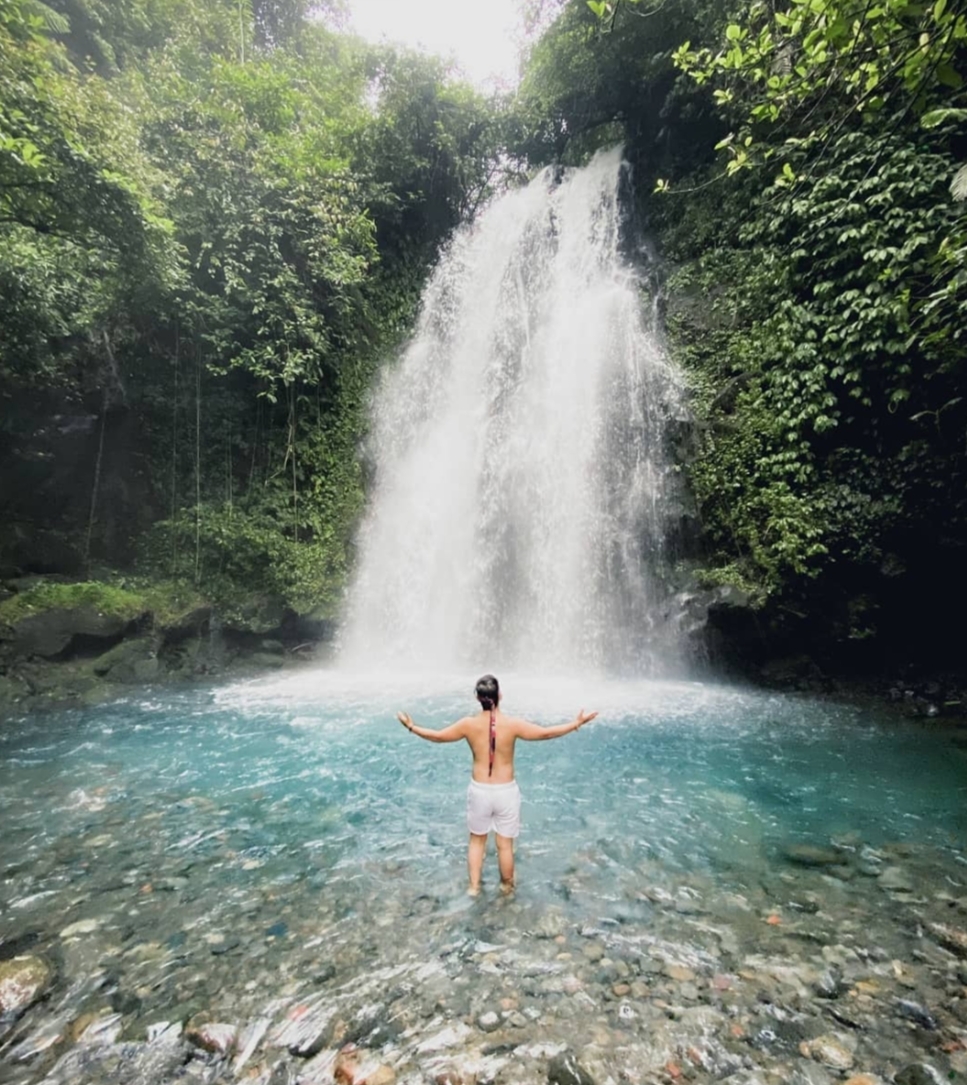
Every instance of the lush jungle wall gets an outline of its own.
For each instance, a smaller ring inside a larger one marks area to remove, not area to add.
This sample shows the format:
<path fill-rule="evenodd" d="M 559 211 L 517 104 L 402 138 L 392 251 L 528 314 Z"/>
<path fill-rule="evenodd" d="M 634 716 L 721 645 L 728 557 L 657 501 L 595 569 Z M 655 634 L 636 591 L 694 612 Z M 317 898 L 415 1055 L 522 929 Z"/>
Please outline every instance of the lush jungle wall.
<path fill-rule="evenodd" d="M 165 670 L 217 670 L 241 646 L 270 658 L 326 634 L 353 559 L 352 536 L 365 494 L 365 405 L 377 368 L 407 334 L 427 271 L 451 230 L 497 187 L 545 163 L 581 164 L 597 147 L 623 140 L 632 163 L 637 220 L 660 252 L 667 344 L 689 379 L 695 430 L 681 444 L 697 509 L 680 570 L 702 655 L 748 674 L 814 685 L 836 672 L 942 676 L 963 669 L 952 626 L 964 604 L 966 402 L 964 397 L 967 105 L 962 79 L 967 28 L 962 4 L 795 0 L 775 8 L 702 0 L 533 3 L 546 28 L 530 49 L 519 91 L 508 101 L 484 100 L 432 58 L 366 46 L 339 29 L 339 5 L 292 0 L 7 0 L 0 24 L 0 679 L 24 689 L 24 660 L 92 658 L 134 636 L 139 649 L 101 670 L 136 681 Z"/>
<path fill-rule="evenodd" d="M 824 673 L 962 670 L 954 623 L 964 604 L 967 417 L 964 382 L 967 101 L 962 82 L 967 31 L 962 5 L 866 4 L 846 0 L 724 7 L 701 0 L 666 6 L 623 0 L 616 3 L 566 3 L 534 51 L 520 94 L 520 145 L 531 160 L 579 160 L 598 144 L 624 138 L 633 161 L 640 213 L 664 260 L 668 346 L 689 376 L 697 433 L 687 467 L 702 529 L 697 579 L 713 590 L 710 642 L 721 658 L 748 671 L 806 678 Z"/>
<path fill-rule="evenodd" d="M 0 15 L 0 382 L 5 405 L 0 437 L 0 559 L 5 577 L 51 572 L 82 578 L 117 568 L 200 588 L 212 601 L 235 605 L 264 596 L 329 617 L 350 559 L 350 539 L 364 490 L 357 454 L 366 395 L 375 367 L 406 332 L 427 268 L 452 227 L 485 193 L 495 154 L 494 108 L 430 58 L 366 46 L 333 28 L 324 6 L 299 3 L 94 2 L 11 0 Z"/>

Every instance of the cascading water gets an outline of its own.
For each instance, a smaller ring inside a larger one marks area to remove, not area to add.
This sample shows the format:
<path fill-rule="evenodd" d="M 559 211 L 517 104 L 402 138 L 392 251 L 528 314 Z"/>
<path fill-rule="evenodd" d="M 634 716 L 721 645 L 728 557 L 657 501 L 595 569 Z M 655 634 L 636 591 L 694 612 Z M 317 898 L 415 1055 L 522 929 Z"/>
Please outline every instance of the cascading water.
<path fill-rule="evenodd" d="M 554 673 L 577 667 L 652 673 L 675 668 L 678 654 L 674 625 L 659 579 L 665 547 L 667 495 L 676 478 L 664 448 L 667 420 L 683 415 L 681 389 L 643 312 L 643 282 L 623 255 L 619 190 L 624 169 L 619 148 L 599 153 L 586 168 L 559 176 L 547 169 L 527 187 L 497 199 L 472 227 L 461 230 L 431 279 L 415 339 L 398 364 L 388 371 L 377 395 L 372 438 L 376 472 L 374 499 L 361 535 L 359 573 L 349 597 L 340 655 L 346 665 L 417 663 L 422 667 L 499 666 Z"/>

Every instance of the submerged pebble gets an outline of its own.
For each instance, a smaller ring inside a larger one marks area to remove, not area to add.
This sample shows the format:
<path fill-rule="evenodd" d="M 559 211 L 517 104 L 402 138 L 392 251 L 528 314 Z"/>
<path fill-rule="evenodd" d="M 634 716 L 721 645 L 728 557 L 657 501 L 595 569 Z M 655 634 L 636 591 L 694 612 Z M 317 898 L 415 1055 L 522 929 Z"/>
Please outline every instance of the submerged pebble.
<path fill-rule="evenodd" d="M 0 961 L 0 1015 L 18 1015 L 25 1011 L 44 994 L 53 977 L 51 968 L 42 958 L 35 956 L 22 956 Z"/>

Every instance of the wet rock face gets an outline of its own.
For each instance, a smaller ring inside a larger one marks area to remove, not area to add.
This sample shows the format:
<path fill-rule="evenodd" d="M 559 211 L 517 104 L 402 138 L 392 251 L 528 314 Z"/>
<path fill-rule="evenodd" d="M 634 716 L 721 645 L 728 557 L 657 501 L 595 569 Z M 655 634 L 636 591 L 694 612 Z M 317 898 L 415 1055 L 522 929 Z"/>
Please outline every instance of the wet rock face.
<path fill-rule="evenodd" d="M 34 956 L 23 956 L 0 961 L 0 1014 L 4 1015 L 11 1014 L 16 1015 L 22 1013 L 45 993 L 53 978 L 51 968 L 42 958 Z"/>
<path fill-rule="evenodd" d="M 136 685 L 152 682 L 157 679 L 160 673 L 160 666 L 157 654 L 158 644 L 153 638 L 143 637 L 124 641 L 97 658 L 93 665 L 94 673 L 112 683 Z"/>
<path fill-rule="evenodd" d="M 94 644 L 100 643 L 106 647 L 121 637 L 130 623 L 129 619 L 102 613 L 91 607 L 55 608 L 22 618 L 13 628 L 13 649 L 19 656 L 37 655 L 50 660 L 60 656 L 73 647 L 76 643 L 85 639 Z"/>

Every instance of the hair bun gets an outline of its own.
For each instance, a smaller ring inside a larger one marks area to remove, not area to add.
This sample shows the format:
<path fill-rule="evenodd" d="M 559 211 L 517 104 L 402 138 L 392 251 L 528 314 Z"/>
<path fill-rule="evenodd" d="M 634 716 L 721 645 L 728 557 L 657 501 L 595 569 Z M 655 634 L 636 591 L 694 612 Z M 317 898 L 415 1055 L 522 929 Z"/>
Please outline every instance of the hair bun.
<path fill-rule="evenodd" d="M 475 688 L 475 695 L 482 707 L 486 710 L 494 710 L 499 700 L 499 687 L 498 680 L 492 675 L 485 675 L 477 681 Z"/>

